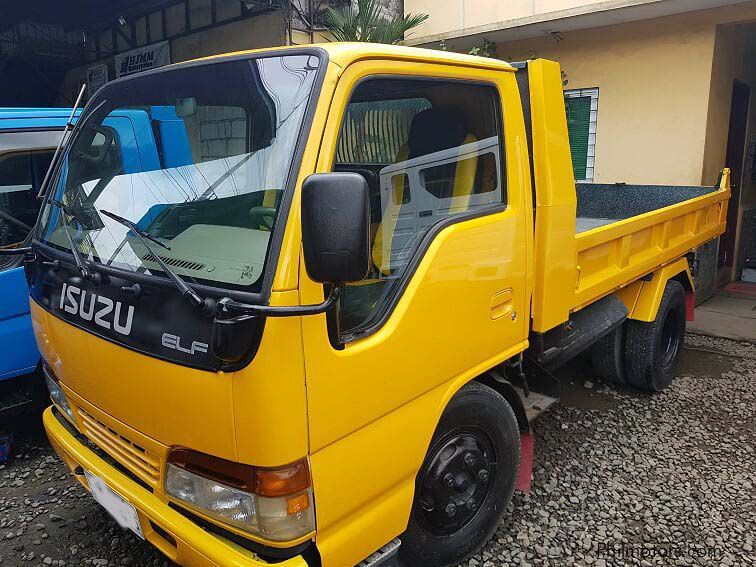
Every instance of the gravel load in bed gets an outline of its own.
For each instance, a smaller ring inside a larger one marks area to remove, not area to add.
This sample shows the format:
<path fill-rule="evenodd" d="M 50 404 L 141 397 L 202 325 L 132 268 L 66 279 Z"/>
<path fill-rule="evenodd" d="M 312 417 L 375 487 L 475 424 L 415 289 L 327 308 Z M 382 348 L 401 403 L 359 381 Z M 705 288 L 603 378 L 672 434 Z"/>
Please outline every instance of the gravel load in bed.
<path fill-rule="evenodd" d="M 466 564 L 479 567 L 540 565 L 549 566 L 672 565 L 756 566 L 756 345 L 689 335 L 677 379 L 669 390 L 655 396 L 607 386 L 594 377 L 589 365 L 577 360 L 561 373 L 567 383 L 562 401 L 535 421 L 535 461 L 532 493 L 517 493 L 493 539 Z M 70 476 L 46 442 L 37 418 L 18 422 L 10 428 L 16 439 L 16 456 L 0 469 L 0 565 L 5 566 L 145 566 L 170 564 L 159 552 L 118 526 Z"/>

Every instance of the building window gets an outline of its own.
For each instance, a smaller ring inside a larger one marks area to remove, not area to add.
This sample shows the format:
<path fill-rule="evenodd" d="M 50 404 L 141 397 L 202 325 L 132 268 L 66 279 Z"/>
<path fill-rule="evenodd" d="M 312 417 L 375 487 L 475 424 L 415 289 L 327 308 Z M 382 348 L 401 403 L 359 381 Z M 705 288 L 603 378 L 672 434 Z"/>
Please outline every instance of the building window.
<path fill-rule="evenodd" d="M 598 88 L 564 90 L 568 131 L 572 157 L 574 174 L 576 181 L 592 182 L 594 177 L 595 152 L 598 99 Z"/>

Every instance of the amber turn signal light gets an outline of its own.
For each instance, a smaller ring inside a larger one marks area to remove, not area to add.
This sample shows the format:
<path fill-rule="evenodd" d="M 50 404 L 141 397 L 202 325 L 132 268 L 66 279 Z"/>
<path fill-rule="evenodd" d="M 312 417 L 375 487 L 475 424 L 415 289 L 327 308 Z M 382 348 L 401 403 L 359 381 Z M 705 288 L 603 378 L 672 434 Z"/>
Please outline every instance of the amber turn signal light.
<path fill-rule="evenodd" d="M 268 469 L 264 468 L 255 468 L 255 483 L 253 487 L 253 492 L 259 495 L 269 497 L 278 497 L 288 495 L 305 489 L 310 486 L 310 476 L 306 460 L 300 460 L 290 465 L 282 467 Z"/>

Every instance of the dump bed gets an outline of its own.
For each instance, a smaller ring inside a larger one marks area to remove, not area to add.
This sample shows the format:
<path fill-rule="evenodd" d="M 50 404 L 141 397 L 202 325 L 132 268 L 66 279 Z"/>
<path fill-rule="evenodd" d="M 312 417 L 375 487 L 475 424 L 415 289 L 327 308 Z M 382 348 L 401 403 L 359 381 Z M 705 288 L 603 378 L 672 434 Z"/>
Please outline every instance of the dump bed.
<path fill-rule="evenodd" d="M 532 298 L 532 330 L 538 333 L 544 333 L 567 321 L 573 313 L 678 259 L 724 231 L 729 191 L 729 170 L 724 170 L 718 183 L 711 187 L 613 184 L 576 184 L 573 175 L 560 69 L 557 63 L 543 60 L 515 64 L 529 145 L 532 149 L 531 169 L 534 191 L 534 255 L 535 273 Z"/>
<path fill-rule="evenodd" d="M 576 229 L 577 277 L 574 300 L 571 309 L 578 309 L 615 290 L 675 260 L 722 233 L 724 229 L 729 191 L 729 172 L 725 172 L 716 186 L 687 186 L 578 184 Z"/>

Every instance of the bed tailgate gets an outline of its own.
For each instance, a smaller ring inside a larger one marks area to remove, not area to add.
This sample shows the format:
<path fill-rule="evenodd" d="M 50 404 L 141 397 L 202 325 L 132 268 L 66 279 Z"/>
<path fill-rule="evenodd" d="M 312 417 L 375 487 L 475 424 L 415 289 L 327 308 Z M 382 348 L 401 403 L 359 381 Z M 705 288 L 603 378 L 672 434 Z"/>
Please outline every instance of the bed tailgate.
<path fill-rule="evenodd" d="M 716 190 L 701 196 L 639 215 L 581 232 L 576 235 L 577 261 L 577 279 L 572 310 L 577 310 L 680 257 L 724 232 L 730 191 L 730 172 L 726 168 L 722 173 Z"/>

